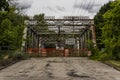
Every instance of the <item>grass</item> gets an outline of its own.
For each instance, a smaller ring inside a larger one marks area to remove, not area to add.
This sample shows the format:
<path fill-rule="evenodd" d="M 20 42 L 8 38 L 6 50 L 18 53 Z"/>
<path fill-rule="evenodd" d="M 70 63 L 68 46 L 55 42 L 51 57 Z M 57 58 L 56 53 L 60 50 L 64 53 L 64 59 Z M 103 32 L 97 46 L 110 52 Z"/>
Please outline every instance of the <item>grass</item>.
<path fill-rule="evenodd" d="M 108 60 L 106 61 L 102 62 L 120 71 L 120 60 Z"/>
<path fill-rule="evenodd" d="M 21 52 L 17 51 L 1 51 L 0 54 L 0 60 L 4 60 L 2 61 L 9 60 L 14 60 L 12 61 L 17 60 L 24 60 L 29 58 L 29 55 L 26 53 Z"/>
<path fill-rule="evenodd" d="M 20 52 L 16 51 L 18 52 L 14 51 L 4 51 L 0 52 L 0 70 L 7 67 L 8 66 L 9 66 L 19 61 L 29 59 L 29 55 L 26 53 Z"/>
<path fill-rule="evenodd" d="M 108 60 L 109 63 L 118 67 L 120 67 L 120 60 Z"/>

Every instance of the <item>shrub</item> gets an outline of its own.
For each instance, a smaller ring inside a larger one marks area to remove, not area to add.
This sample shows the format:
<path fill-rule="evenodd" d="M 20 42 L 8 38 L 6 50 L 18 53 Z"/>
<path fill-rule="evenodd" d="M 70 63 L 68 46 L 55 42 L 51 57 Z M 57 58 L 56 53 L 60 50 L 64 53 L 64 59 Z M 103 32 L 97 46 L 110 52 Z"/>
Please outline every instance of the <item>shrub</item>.
<path fill-rule="evenodd" d="M 14 60 L 24 60 L 29 58 L 28 54 L 27 53 L 17 52 L 16 52 L 10 57 Z"/>

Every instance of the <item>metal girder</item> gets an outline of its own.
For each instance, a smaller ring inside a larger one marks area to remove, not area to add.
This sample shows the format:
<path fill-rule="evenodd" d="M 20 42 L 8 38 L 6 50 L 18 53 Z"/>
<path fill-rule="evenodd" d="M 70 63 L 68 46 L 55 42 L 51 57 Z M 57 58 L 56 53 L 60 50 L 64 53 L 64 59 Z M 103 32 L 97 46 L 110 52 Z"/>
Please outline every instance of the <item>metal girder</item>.
<path fill-rule="evenodd" d="M 80 26 L 78 27 L 83 26 L 90 26 L 92 24 L 63 24 L 63 26 L 69 26 L 67 27 L 72 26 Z M 36 24 L 32 25 L 32 24 L 29 26 L 57 26 L 54 24 L 45 24 L 43 25 L 41 24 L 42 25 L 38 24 L 40 25 Z"/>
<path fill-rule="evenodd" d="M 70 29 L 67 30 L 72 30 L 74 29 L 75 32 L 72 33 L 71 31 L 70 32 L 60 32 L 60 34 L 66 34 L 64 35 L 68 34 L 66 35 L 70 34 L 71 36 L 71 34 L 76 35 L 74 34 L 79 34 L 79 31 L 75 31 L 75 30 L 79 30 L 78 29 L 74 27 L 80 27 L 82 28 L 80 30 L 84 31 L 81 33 L 81 36 L 86 32 L 89 26 L 93 25 L 94 19 L 89 19 L 89 17 L 87 16 L 64 16 L 64 18 L 62 19 L 55 19 L 55 17 L 53 16 L 48 16 L 50 17 L 46 17 L 43 19 L 47 22 L 48 21 L 48 24 L 41 25 L 43 24 L 41 22 L 41 24 L 35 20 L 30 20 L 27 22 L 26 22 L 34 33 L 40 35 L 45 34 L 49 35 L 49 34 L 53 35 L 54 34 L 59 34 L 56 32 L 55 31 L 59 31 L 58 30 L 54 30 L 54 31 L 55 32 L 47 32 L 50 30 L 51 31 L 53 31 L 53 30 L 50 29 L 53 29 L 57 28 L 56 23 L 55 25 L 56 21 L 63 21 L 63 23 L 61 29 L 64 28 L 65 30 L 65 31 L 68 29 L 66 28 L 70 28 Z M 44 28 L 36 29 L 32 28 L 36 26 L 36 27 L 39 26 L 44 26 L 42 27 L 47 26 L 48 26 L 48 28 L 49 30 L 46 30 Z M 84 30 L 82 30 L 83 28 L 82 27 L 85 26 Z M 52 23 L 50 22 L 49 21 L 52 21 Z M 73 27 L 74 28 L 72 28 L 69 27 Z M 53 26 L 55 27 L 52 27 Z"/>
<path fill-rule="evenodd" d="M 38 22 L 37 21 L 33 19 L 33 20 L 30 20 L 28 22 L 25 23 L 31 25 L 31 26 L 35 26 L 36 25 L 37 26 L 39 24 L 39 26 L 56 26 L 56 24 L 55 23 L 58 22 L 58 21 L 61 22 L 62 21 L 63 22 L 63 25 L 62 26 L 82 26 L 85 25 L 85 26 L 88 26 L 91 25 L 94 20 L 94 19 L 89 19 L 89 17 L 88 16 L 64 16 L 64 18 L 63 19 L 55 19 L 55 17 L 54 16 L 49 16 L 44 18 L 44 20 L 46 21 L 46 24 L 45 25 L 42 25 L 42 23 Z M 79 21 L 79 23 L 75 23 L 76 21 Z M 67 20 L 69 23 L 65 23 Z M 50 21 L 52 21 L 50 22 Z M 51 22 L 52 22 L 52 23 Z M 87 23 L 86 23 L 87 22 Z"/>
<path fill-rule="evenodd" d="M 88 28 L 84 28 L 84 29 L 80 35 L 80 37 L 83 37 L 81 36 L 85 34 L 84 33 L 91 27 L 86 27 Z"/>
<path fill-rule="evenodd" d="M 78 21 L 94 21 L 94 19 L 44 19 L 47 21 L 73 21 L 71 20 Z"/>
<path fill-rule="evenodd" d="M 58 33 L 46 33 L 48 32 L 44 33 L 39 33 L 41 32 L 37 33 L 40 35 L 45 34 L 49 35 L 56 34 Z M 80 34 L 78 33 L 59 33 L 62 34 L 69 35 L 76 34 Z"/>
<path fill-rule="evenodd" d="M 74 21 L 72 20 L 77 21 L 95 21 L 93 19 L 89 19 L 89 17 L 87 16 L 64 16 L 63 19 L 55 19 L 55 17 L 53 16 L 46 16 L 44 19 L 48 21 Z"/>

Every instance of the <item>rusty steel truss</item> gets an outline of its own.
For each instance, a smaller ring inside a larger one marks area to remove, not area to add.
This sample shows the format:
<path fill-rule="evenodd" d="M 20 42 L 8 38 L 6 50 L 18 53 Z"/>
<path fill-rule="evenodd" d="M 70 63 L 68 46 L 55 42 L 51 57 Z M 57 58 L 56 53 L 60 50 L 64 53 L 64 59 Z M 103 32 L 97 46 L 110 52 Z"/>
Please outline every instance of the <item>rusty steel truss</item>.
<path fill-rule="evenodd" d="M 48 40 L 44 38 L 48 38 L 50 42 L 50 38 L 51 40 L 51 41 L 55 42 L 56 40 L 56 43 L 61 42 L 57 40 L 59 39 L 57 38 L 60 38 L 62 34 L 62 39 L 63 37 L 63 36 L 68 35 L 66 36 L 71 35 L 73 36 L 69 36 L 73 38 L 74 38 L 76 42 L 75 44 L 77 47 L 77 49 L 87 48 L 91 45 L 88 44 L 88 40 L 92 40 L 94 44 L 94 46 L 96 46 L 96 42 L 94 21 L 93 19 L 89 19 L 89 17 L 85 16 L 65 16 L 61 19 L 57 19 L 53 16 L 46 16 L 48 17 L 44 17 L 44 19 L 46 23 L 47 24 L 43 24 L 33 19 L 31 19 L 25 22 L 25 23 L 28 27 L 27 28 L 27 36 L 31 37 L 29 41 L 26 42 L 26 46 L 23 47 L 28 48 L 40 48 L 42 44 L 42 41 Z M 47 30 L 43 27 L 47 26 L 48 28 Z M 54 35 L 58 36 L 55 39 Z M 64 39 L 66 38 L 65 36 Z M 49 34 L 49 38 L 48 36 Z"/>

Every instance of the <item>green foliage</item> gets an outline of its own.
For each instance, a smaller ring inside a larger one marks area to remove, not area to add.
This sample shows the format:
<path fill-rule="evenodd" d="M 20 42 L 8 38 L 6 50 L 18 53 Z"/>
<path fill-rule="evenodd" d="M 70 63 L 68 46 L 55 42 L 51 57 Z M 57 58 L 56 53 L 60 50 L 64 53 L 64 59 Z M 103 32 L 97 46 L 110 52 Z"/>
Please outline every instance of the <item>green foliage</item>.
<path fill-rule="evenodd" d="M 21 52 L 17 51 L 14 51 L 7 50 L 3 51 L 0 51 L 0 61 L 3 60 L 11 60 L 15 61 L 20 60 L 24 60 L 29 58 L 29 55 L 26 53 Z"/>
<path fill-rule="evenodd" d="M 41 23 L 45 23 L 44 18 L 44 14 L 37 14 L 39 15 L 35 15 L 34 18 L 36 20 L 40 22 Z"/>
<path fill-rule="evenodd" d="M 26 16 L 21 15 L 17 13 L 15 13 L 16 8 L 14 7 L 9 6 L 7 0 L 0 0 L 0 61 L 4 60 L 3 61 L 3 65 L 4 65 L 4 61 L 6 61 L 5 63 L 6 65 L 9 61 L 10 59 L 10 61 L 15 60 L 25 59 L 29 56 L 28 55 L 17 51 L 20 47 L 21 48 L 23 33 L 24 27 L 25 29 L 24 20 L 29 18 Z M 2 45 L 2 49 L 1 47 Z M 11 50 L 13 51 L 10 51 Z"/>
<path fill-rule="evenodd" d="M 44 48 L 56 48 L 56 45 L 55 44 L 47 43 L 43 45 L 46 47 Z"/>
<path fill-rule="evenodd" d="M 9 11 L 9 5 L 7 1 L 8 0 L 0 0 L 0 11 L 5 10 L 5 11 Z"/>
<path fill-rule="evenodd" d="M 29 55 L 26 53 L 18 52 L 14 52 L 16 53 L 12 54 L 11 58 L 14 60 L 24 60 L 29 58 Z"/>
<path fill-rule="evenodd" d="M 100 45 L 99 46 L 98 44 L 99 49 L 103 47 L 105 49 L 103 50 L 105 51 L 96 53 L 98 54 L 98 58 L 103 59 L 101 60 L 108 59 L 120 59 L 120 9 L 119 11 L 120 7 L 120 1 L 118 0 L 119 1 L 110 2 L 101 8 L 100 12 L 95 16 L 95 22 L 97 35 L 97 39 L 100 39 L 100 42 L 106 46 L 102 47 L 104 46 L 99 47 Z M 101 19 L 102 19 L 103 22 L 100 22 Z M 99 15 L 101 15 L 101 18 L 100 17 Z M 105 12 L 102 12 L 103 11 Z"/>
<path fill-rule="evenodd" d="M 103 16 L 106 12 L 107 11 L 112 8 L 110 7 L 112 6 L 110 6 L 112 2 L 110 2 L 108 3 L 101 7 L 101 8 L 97 14 L 94 18 L 94 21 L 96 29 L 97 41 L 98 44 L 97 45 L 99 49 L 103 48 L 104 46 L 102 42 L 102 36 L 101 38 L 102 34 L 102 29 L 105 23 L 104 24 L 105 21 Z"/>
<path fill-rule="evenodd" d="M 44 18 L 44 14 L 38 14 L 40 15 L 36 15 L 35 14 L 34 19 L 38 21 L 38 26 L 35 28 L 38 30 L 40 30 L 40 32 L 44 32 L 47 31 L 48 33 L 48 26 L 44 26 L 47 24 Z"/>
<path fill-rule="evenodd" d="M 15 50 L 21 47 L 23 33 L 23 29 L 25 28 L 24 24 L 24 20 L 27 19 L 29 18 L 27 16 L 23 16 L 19 14 L 15 13 L 16 8 L 15 7 L 11 7 L 8 5 L 9 9 L 9 11 L 6 11 L 6 7 L 4 8 L 3 3 L 4 5 L 4 3 L 8 4 L 7 2 L 6 0 L 0 0 L 0 9 L 4 9 L 3 8 L 5 9 L 4 10 L 0 10 L 0 46 L 9 46 L 10 48 Z"/>
<path fill-rule="evenodd" d="M 120 70 L 120 61 L 118 60 L 110 60 L 105 62 L 107 62 L 107 63 L 113 67 L 114 67 L 119 70 Z"/>

